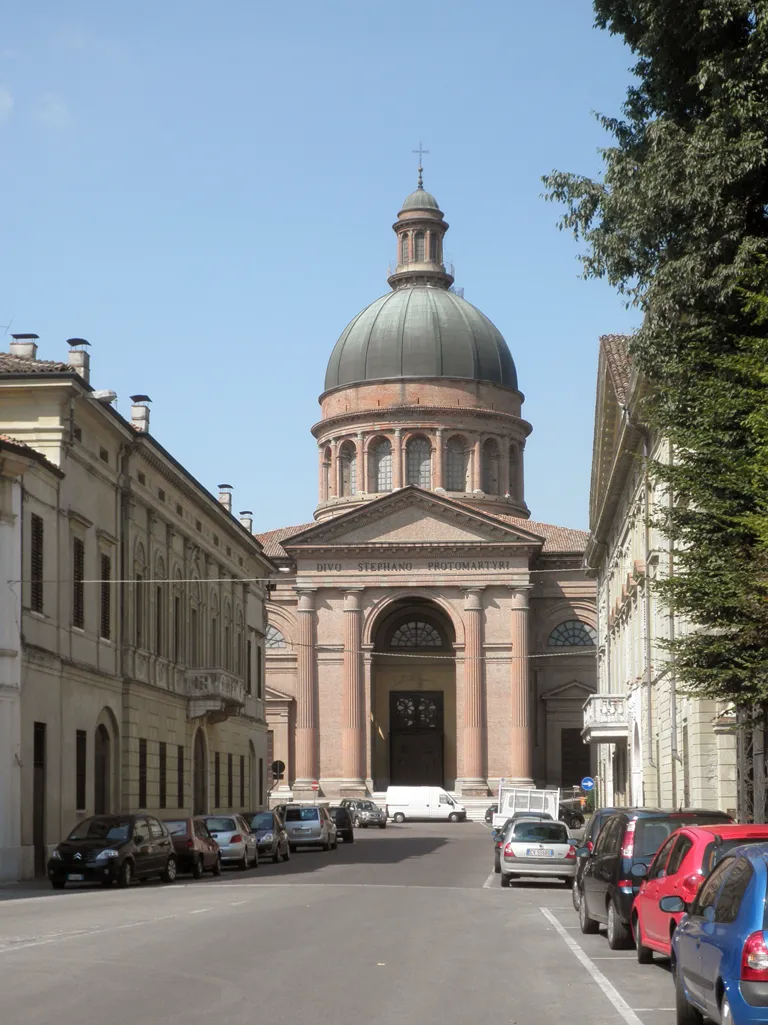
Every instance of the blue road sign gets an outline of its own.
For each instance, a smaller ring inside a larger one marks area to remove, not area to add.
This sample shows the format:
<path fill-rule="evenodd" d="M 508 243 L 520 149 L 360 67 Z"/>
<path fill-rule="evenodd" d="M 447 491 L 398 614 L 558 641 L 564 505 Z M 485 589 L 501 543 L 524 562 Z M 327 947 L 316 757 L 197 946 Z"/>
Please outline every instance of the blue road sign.
<path fill-rule="evenodd" d="M 594 778 L 586 776 L 581 781 L 581 787 L 583 790 L 588 792 L 594 789 L 595 783 Z"/>

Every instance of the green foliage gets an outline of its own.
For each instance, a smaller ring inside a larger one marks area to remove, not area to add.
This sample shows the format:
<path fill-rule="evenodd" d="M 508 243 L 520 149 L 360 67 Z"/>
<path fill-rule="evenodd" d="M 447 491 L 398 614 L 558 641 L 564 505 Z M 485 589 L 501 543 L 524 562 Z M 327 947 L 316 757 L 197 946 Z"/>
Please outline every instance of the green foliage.
<path fill-rule="evenodd" d="M 636 58 L 622 119 L 600 118 L 616 143 L 602 151 L 606 168 L 601 182 L 557 171 L 545 178 L 549 198 L 566 205 L 561 225 L 587 244 L 583 259 L 585 276 L 605 277 L 644 313 L 643 324 L 630 343 L 633 362 L 649 379 L 652 398 L 643 414 L 674 446 L 675 462 L 652 467 L 677 498 L 663 526 L 675 543 L 677 575 L 661 587 L 666 602 L 700 628 L 679 638 L 674 647 L 679 677 L 694 693 L 732 699 L 742 707 L 768 696 L 768 264 L 768 27 L 768 2 L 749 3 L 744 0 L 594 0 L 598 26 L 622 36 Z"/>

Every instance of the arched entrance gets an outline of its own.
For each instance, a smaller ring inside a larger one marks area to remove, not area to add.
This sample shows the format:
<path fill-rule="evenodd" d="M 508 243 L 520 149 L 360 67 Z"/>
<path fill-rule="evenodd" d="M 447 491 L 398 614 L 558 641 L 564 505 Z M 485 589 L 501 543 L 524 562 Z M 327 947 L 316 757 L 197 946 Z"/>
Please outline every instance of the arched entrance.
<path fill-rule="evenodd" d="M 99 724 L 96 729 L 94 741 L 94 814 L 108 814 L 111 810 L 110 792 L 111 788 L 111 738 L 105 724 Z"/>
<path fill-rule="evenodd" d="M 208 810 L 207 803 L 208 782 L 207 775 L 207 750 L 203 730 L 198 728 L 195 734 L 193 752 L 193 814 L 198 815 L 206 814 Z"/>
<path fill-rule="evenodd" d="M 457 774 L 454 636 L 452 625 L 440 608 L 425 598 L 400 599 L 387 608 L 375 629 L 372 674 L 372 773 L 375 789 L 383 789 L 388 785 L 432 785 L 453 788 Z"/>

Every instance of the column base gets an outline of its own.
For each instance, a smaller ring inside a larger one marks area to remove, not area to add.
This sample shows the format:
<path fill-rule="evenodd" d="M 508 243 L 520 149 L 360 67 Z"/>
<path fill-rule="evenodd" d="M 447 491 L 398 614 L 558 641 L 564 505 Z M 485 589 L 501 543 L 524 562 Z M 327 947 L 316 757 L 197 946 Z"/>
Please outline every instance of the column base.
<path fill-rule="evenodd" d="M 529 777 L 506 777 L 504 780 L 504 786 L 535 788 L 535 781 Z"/>
<path fill-rule="evenodd" d="M 489 796 L 489 789 L 487 781 L 482 778 L 457 779 L 455 786 L 462 798 L 483 798 Z"/>
<path fill-rule="evenodd" d="M 369 798 L 370 795 L 364 779 L 348 779 L 342 781 L 339 788 L 340 798 Z"/>
<path fill-rule="evenodd" d="M 322 792 L 317 781 L 309 780 L 296 780 L 293 785 L 292 789 L 293 795 L 293 800 L 298 802 L 303 801 L 316 801 L 322 796 Z"/>

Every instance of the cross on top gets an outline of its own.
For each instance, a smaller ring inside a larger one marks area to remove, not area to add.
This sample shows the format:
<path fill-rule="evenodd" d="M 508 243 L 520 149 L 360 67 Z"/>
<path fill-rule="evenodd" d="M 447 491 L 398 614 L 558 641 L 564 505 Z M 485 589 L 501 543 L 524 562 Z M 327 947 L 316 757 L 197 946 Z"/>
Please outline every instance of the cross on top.
<path fill-rule="evenodd" d="M 424 149 L 421 141 L 419 142 L 419 148 L 412 151 L 414 154 L 418 154 L 419 158 L 418 175 L 418 187 L 423 188 L 422 172 L 423 170 L 423 155 L 428 155 L 430 151 Z"/>

